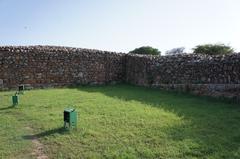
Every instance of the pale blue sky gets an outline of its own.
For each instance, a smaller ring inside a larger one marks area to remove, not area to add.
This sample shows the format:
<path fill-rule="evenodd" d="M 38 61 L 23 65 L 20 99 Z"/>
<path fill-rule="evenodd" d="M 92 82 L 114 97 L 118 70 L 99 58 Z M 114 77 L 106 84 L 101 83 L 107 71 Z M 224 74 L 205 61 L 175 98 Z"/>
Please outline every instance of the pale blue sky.
<path fill-rule="evenodd" d="M 164 52 L 175 47 L 185 46 L 188 50 L 198 44 L 222 42 L 233 46 L 238 51 L 240 51 L 240 0 L 0 0 L 0 45 L 58 45 L 97 49 L 123 52 L 127 52 L 137 47 L 149 45 L 155 47 Z"/>

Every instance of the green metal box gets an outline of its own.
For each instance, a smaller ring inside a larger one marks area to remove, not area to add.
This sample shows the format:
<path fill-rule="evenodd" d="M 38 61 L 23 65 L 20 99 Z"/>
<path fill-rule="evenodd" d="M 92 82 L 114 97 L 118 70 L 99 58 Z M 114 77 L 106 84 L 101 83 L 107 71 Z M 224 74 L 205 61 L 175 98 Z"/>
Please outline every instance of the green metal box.
<path fill-rule="evenodd" d="M 77 111 L 76 113 L 75 109 L 65 109 L 64 112 L 64 128 L 76 128 L 77 126 Z"/>
<path fill-rule="evenodd" d="M 25 87 L 23 86 L 25 85 L 19 85 L 18 90 L 19 95 L 20 94 L 24 94 Z"/>
<path fill-rule="evenodd" d="M 12 100 L 13 106 L 19 105 L 18 104 L 18 97 L 19 96 L 16 95 L 12 96 Z"/>

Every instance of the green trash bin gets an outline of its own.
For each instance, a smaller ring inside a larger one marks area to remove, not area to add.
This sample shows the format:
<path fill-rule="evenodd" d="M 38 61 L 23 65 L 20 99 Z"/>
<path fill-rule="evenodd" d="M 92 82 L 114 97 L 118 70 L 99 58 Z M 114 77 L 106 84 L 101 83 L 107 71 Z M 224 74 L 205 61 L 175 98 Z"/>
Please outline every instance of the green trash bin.
<path fill-rule="evenodd" d="M 77 111 L 76 113 L 75 109 L 72 109 L 68 108 L 66 110 L 65 108 L 63 115 L 64 113 L 64 128 L 66 129 L 77 128 Z"/>
<path fill-rule="evenodd" d="M 17 106 L 19 101 L 18 97 L 19 96 L 16 95 L 12 96 L 12 100 L 13 106 Z"/>

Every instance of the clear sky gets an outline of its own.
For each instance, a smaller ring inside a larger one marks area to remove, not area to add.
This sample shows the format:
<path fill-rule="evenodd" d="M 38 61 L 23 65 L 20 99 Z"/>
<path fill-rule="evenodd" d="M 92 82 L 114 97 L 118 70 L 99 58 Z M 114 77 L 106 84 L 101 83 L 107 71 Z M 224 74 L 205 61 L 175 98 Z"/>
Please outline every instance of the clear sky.
<path fill-rule="evenodd" d="M 239 52 L 240 50 L 240 0 L 0 0 L 0 45 L 58 45 L 97 49 L 123 52 L 127 52 L 137 47 L 149 45 L 155 47 L 164 52 L 175 47 L 186 47 L 188 50 L 199 44 L 222 42 L 231 45 Z"/>

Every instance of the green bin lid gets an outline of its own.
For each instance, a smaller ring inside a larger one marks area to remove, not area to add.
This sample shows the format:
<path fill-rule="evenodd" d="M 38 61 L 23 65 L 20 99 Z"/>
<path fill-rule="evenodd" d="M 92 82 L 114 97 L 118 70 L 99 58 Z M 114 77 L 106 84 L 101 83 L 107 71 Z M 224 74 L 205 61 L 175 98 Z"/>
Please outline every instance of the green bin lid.
<path fill-rule="evenodd" d="M 65 111 L 63 112 L 72 112 L 76 110 L 72 108 L 67 108 L 63 110 Z"/>

